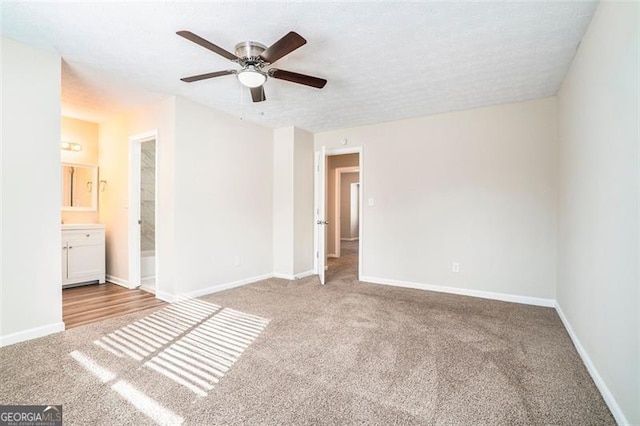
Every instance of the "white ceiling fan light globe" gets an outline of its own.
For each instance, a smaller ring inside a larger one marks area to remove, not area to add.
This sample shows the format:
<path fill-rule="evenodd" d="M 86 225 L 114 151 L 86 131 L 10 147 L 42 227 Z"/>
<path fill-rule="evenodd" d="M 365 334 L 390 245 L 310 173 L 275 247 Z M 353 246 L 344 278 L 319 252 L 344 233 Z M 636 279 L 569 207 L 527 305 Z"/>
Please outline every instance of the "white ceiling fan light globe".
<path fill-rule="evenodd" d="M 242 70 L 237 73 L 237 77 L 241 84 L 245 86 L 250 88 L 254 88 L 258 87 L 262 85 L 266 82 L 267 78 L 266 74 L 262 72 L 255 67 L 249 66 Z"/>

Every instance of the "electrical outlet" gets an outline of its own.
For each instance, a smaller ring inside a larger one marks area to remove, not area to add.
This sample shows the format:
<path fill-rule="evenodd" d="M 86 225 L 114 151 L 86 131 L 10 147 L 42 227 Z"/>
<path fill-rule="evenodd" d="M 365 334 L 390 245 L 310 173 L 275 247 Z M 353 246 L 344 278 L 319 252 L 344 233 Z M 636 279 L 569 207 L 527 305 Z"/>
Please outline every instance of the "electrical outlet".
<path fill-rule="evenodd" d="M 452 272 L 457 273 L 461 272 L 460 271 L 459 263 L 457 262 L 453 262 L 452 265 Z"/>
<path fill-rule="evenodd" d="M 234 266 L 240 266 L 240 256 L 236 255 L 234 258 Z"/>

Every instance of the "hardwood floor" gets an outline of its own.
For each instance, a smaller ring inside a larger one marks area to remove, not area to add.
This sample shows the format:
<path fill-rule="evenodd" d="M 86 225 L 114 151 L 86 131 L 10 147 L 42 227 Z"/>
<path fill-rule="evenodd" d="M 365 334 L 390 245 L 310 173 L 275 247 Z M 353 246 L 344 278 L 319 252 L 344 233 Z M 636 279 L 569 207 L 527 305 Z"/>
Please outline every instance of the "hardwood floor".
<path fill-rule="evenodd" d="M 131 290 L 112 283 L 105 283 L 71 288 L 63 290 L 63 321 L 67 329 L 147 309 L 163 306 L 167 303 L 155 298 L 153 294 L 140 290 Z"/>

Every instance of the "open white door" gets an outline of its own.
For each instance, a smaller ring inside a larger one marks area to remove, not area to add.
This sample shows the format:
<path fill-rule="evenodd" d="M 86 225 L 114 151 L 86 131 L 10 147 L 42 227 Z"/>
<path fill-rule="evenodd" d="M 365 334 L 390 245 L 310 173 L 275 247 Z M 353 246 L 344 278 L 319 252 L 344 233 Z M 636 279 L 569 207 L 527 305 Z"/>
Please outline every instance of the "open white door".
<path fill-rule="evenodd" d="M 317 261 L 317 271 L 321 284 L 325 285 L 325 271 L 326 261 L 325 244 L 326 236 L 325 227 L 328 222 L 325 220 L 326 208 L 325 209 L 326 175 L 325 165 L 326 157 L 326 148 L 322 145 L 321 150 L 317 155 L 316 168 L 316 181 L 317 187 L 316 214 L 317 245 L 316 249 Z"/>

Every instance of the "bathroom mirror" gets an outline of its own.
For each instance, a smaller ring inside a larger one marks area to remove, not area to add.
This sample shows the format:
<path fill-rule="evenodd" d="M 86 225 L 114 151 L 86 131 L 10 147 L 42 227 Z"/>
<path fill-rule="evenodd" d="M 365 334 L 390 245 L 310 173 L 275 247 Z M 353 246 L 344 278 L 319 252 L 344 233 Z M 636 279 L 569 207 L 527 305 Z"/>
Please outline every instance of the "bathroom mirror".
<path fill-rule="evenodd" d="M 61 170 L 62 200 L 62 211 L 97 211 L 98 176 L 98 168 L 95 166 L 67 163 L 61 163 Z"/>

